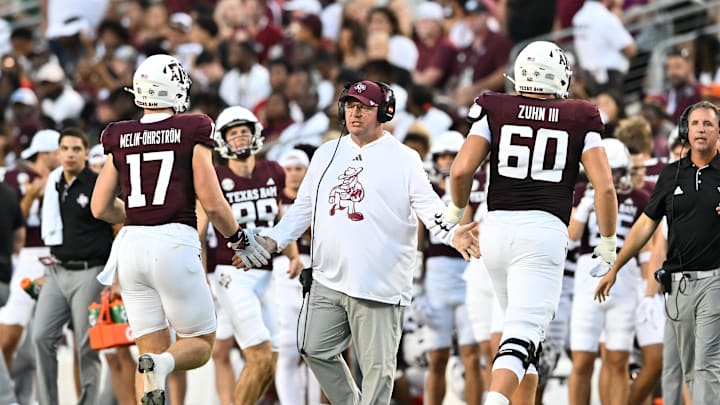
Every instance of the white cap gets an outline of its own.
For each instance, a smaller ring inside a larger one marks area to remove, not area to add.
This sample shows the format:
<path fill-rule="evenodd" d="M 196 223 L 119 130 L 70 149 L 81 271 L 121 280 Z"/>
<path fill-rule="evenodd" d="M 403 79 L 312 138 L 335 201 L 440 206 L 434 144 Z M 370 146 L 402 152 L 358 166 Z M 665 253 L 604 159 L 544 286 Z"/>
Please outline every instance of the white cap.
<path fill-rule="evenodd" d="M 398 35 L 397 35 L 390 38 L 389 47 L 388 61 L 392 64 L 411 72 L 415 70 L 419 57 L 419 53 L 415 44 L 410 38 Z"/>
<path fill-rule="evenodd" d="M 61 66 L 54 62 L 50 62 L 41 66 L 38 71 L 36 75 L 36 81 L 40 82 L 45 81 L 55 83 L 63 82 L 65 79 L 65 74 Z"/>
<path fill-rule="evenodd" d="M 321 3 L 317 0 L 288 0 L 283 4 L 283 9 L 287 11 L 303 11 L 309 14 L 320 14 L 323 8 Z"/>
<path fill-rule="evenodd" d="M 51 129 L 45 129 L 37 132 L 33 137 L 29 147 L 21 152 L 21 158 L 27 159 L 40 152 L 53 152 L 59 148 L 59 143 L 60 133 Z"/>
<path fill-rule="evenodd" d="M 192 17 L 189 14 L 181 12 L 176 12 L 171 15 L 169 21 L 170 27 L 175 28 L 179 28 L 182 32 L 188 33 L 192 29 L 193 21 Z"/>
<path fill-rule="evenodd" d="M 92 165 L 93 164 L 102 164 L 106 161 L 107 157 L 104 152 L 104 148 L 103 148 L 102 144 L 97 144 L 89 150 L 88 159 L 88 163 Z"/>
<path fill-rule="evenodd" d="M 73 16 L 67 18 L 61 22 L 59 22 L 52 24 L 47 28 L 46 35 L 49 38 L 67 37 L 84 32 L 89 32 L 91 27 L 89 21 L 85 18 L 81 16 Z"/>
<path fill-rule="evenodd" d="M 9 100 L 11 104 L 18 103 L 30 106 L 34 106 L 38 105 L 38 99 L 34 92 L 30 89 L 26 88 L 17 88 L 11 95 Z"/>
<path fill-rule="evenodd" d="M 309 159 L 307 155 L 304 151 L 297 149 L 292 149 L 285 152 L 281 157 L 278 162 L 281 166 L 286 167 L 290 165 L 301 165 L 307 167 L 309 166 Z"/>
<path fill-rule="evenodd" d="M 444 18 L 444 14 L 443 9 L 441 5 L 435 2 L 431 1 L 425 1 L 419 5 L 415 11 L 415 21 L 422 19 L 438 21 L 442 21 Z"/>

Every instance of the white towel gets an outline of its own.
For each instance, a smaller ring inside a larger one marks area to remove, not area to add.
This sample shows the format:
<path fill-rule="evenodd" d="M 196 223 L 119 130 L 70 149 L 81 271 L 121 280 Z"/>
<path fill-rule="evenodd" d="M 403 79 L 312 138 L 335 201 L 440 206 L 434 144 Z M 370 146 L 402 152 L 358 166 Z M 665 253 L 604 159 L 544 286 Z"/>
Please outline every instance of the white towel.
<path fill-rule="evenodd" d="M 103 270 L 96 278 L 100 284 L 108 286 L 113 285 L 118 265 L 118 246 L 122 241 L 129 228 L 126 226 L 121 228 L 114 240 L 112 245 L 109 257 Z"/>
<path fill-rule="evenodd" d="M 63 226 L 60 208 L 59 193 L 57 189 L 57 185 L 63 172 L 63 168 L 61 165 L 50 173 L 45 187 L 41 212 L 41 236 L 46 246 L 57 246 L 63 244 Z"/>

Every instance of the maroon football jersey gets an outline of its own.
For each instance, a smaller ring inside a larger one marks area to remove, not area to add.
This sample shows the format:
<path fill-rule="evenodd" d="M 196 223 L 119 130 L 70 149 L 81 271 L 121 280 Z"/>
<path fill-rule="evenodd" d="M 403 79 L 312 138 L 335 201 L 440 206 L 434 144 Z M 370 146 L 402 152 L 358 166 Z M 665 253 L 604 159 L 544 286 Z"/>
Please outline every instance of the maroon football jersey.
<path fill-rule="evenodd" d="M 617 193 L 618 203 L 618 212 L 616 233 L 617 239 L 617 249 L 622 248 L 624 241 L 633 225 L 643 212 L 649 200 L 649 194 L 643 190 L 634 189 L 628 193 Z M 599 244 L 601 236 L 598 225 L 595 211 L 593 210 L 589 217 L 581 240 L 580 253 L 583 254 L 592 253 L 595 247 Z"/>
<path fill-rule="evenodd" d="M 491 135 L 490 166 L 491 170 L 488 194 L 488 210 L 540 210 L 548 212 L 560 218 L 565 224 L 569 223 L 573 190 L 576 180 L 587 133 L 592 132 L 602 133 L 603 127 L 597 107 L 584 100 L 547 99 L 543 100 L 496 93 L 484 93 L 475 100 L 486 111 Z"/>
<path fill-rule="evenodd" d="M 438 256 L 462 258 L 462 255 L 454 248 L 443 243 L 426 229 L 425 234 L 426 246 L 425 257 L 434 257 Z M 485 170 L 479 170 L 474 176 L 470 194 L 469 205 L 474 213 L 480 204 L 485 200 Z M 450 195 L 446 193 L 446 189 L 442 188 L 436 183 L 432 183 L 432 187 L 445 204 L 449 203 L 451 199 Z"/>
<path fill-rule="evenodd" d="M 667 164 L 667 160 L 662 158 L 652 158 L 644 162 L 645 170 L 646 170 L 644 179 L 646 183 L 652 183 L 654 187 L 654 185 L 663 169 Z M 652 190 L 649 191 L 652 192 Z"/>
<path fill-rule="evenodd" d="M 26 222 L 26 238 L 25 247 L 43 247 L 44 243 L 41 236 L 41 209 L 42 197 L 33 202 Z M 26 193 L 25 185 L 33 182 L 39 175 L 31 170 L 22 170 L 15 169 L 6 171 L 3 182 L 12 188 L 15 192 L 19 202 Z"/>
<path fill-rule="evenodd" d="M 193 180 L 192 158 L 194 146 L 200 144 L 210 148 L 214 147 L 213 135 L 214 131 L 213 121 L 205 114 L 177 114 L 158 122 L 150 123 L 142 123 L 138 121 L 123 121 L 109 124 L 102 133 L 101 139 L 105 152 L 112 155 L 114 165 L 118 169 L 122 197 L 125 202 L 126 216 L 125 225 L 157 225 L 169 223 L 182 223 L 196 228 L 195 206 L 196 196 Z"/>
<path fill-rule="evenodd" d="M 298 250 L 300 254 L 305 254 L 310 255 L 310 232 L 309 228 L 297 241 Z M 281 189 L 280 197 L 280 201 L 283 207 L 284 212 L 287 212 L 291 208 L 294 203 L 295 199 L 288 197 Z"/>
<path fill-rule="evenodd" d="M 216 173 L 225 197 L 232 209 L 236 219 L 242 228 L 272 227 L 275 223 L 279 210 L 281 190 L 285 187 L 285 171 L 276 161 L 257 161 L 251 177 L 241 177 L 236 175 L 226 166 L 216 166 Z M 216 253 L 216 260 L 218 265 L 231 265 L 234 252 L 229 249 L 218 249 Z M 215 233 L 218 238 L 218 246 L 226 246 L 227 240 L 216 228 Z M 272 270 L 272 260 L 261 269 Z"/>

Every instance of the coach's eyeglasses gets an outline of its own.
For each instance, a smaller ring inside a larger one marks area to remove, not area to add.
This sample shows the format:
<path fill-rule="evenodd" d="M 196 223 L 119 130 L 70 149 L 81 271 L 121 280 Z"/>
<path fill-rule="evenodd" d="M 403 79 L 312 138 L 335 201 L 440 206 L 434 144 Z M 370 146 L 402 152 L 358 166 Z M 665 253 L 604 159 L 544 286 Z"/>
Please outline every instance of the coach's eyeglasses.
<path fill-rule="evenodd" d="M 368 113 L 372 111 L 377 107 L 369 106 L 365 105 L 359 102 L 355 102 L 351 103 L 347 103 L 345 106 L 345 109 L 351 112 L 352 112 L 357 109 L 358 110 L 363 114 L 364 114 Z"/>

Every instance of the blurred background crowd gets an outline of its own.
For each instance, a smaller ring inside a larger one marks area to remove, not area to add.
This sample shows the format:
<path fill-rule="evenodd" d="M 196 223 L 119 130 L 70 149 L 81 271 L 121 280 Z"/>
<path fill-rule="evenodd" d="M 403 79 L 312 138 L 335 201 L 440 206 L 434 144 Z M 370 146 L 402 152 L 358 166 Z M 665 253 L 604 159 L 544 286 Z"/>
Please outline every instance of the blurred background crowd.
<path fill-rule="evenodd" d="M 225 105 L 241 105 L 253 110 L 263 123 L 267 157 L 274 158 L 298 143 L 315 146 L 338 133 L 336 99 L 345 82 L 366 78 L 392 84 L 398 101 L 396 119 L 390 124 L 396 137 L 403 140 L 409 132 L 431 141 L 447 129 L 465 130 L 464 112 L 477 94 L 486 91 L 504 91 L 511 88 L 504 75 L 520 47 L 539 36 L 558 42 L 570 52 L 574 70 L 571 97 L 591 99 L 599 106 L 609 137 L 622 119 L 641 114 L 653 126 L 653 156 L 667 157 L 670 131 L 682 108 L 702 98 L 720 99 L 718 1 L 640 0 L 538 0 L 534 1 L 504 0 L 363 0 L 341 1 L 295 0 L 10 0 L 0 3 L 0 111 L 0 167 L 11 167 L 39 129 L 77 126 L 87 131 L 92 145 L 98 142 L 101 130 L 108 122 L 135 118 L 140 113 L 123 87 L 130 86 L 134 68 L 149 55 L 167 52 L 179 58 L 193 77 L 191 108 L 215 118 Z"/>

